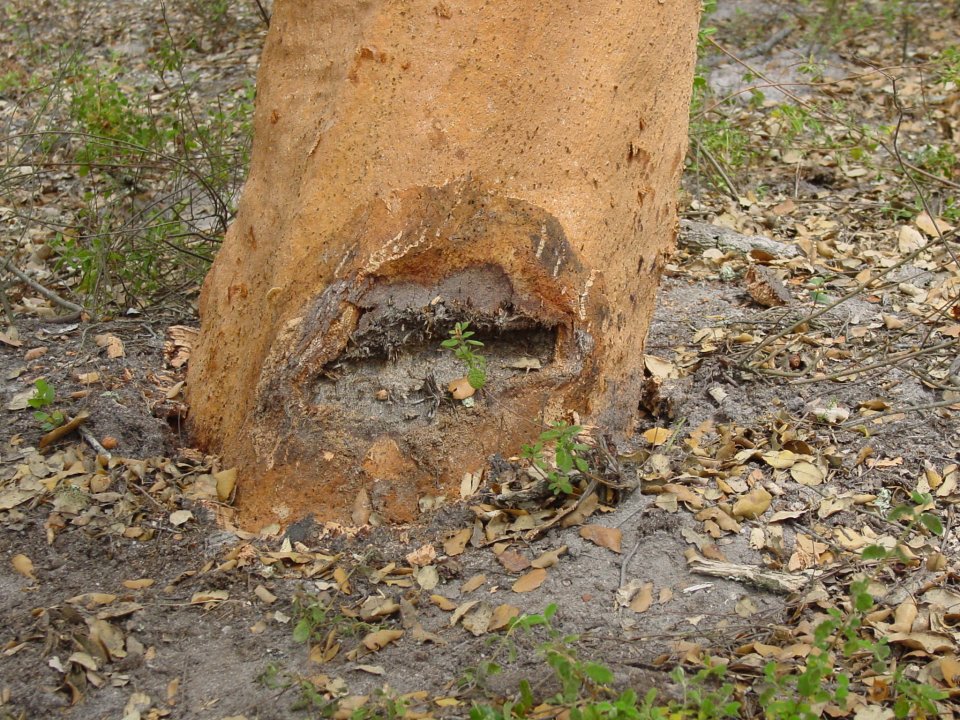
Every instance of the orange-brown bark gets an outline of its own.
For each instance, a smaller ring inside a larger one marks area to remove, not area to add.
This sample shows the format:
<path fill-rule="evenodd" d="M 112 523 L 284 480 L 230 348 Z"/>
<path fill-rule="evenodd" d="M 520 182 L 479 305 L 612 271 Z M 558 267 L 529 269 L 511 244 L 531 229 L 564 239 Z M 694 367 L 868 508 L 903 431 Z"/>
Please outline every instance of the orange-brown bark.
<path fill-rule="evenodd" d="M 262 62 L 256 108 L 254 158 L 238 216 L 202 289 L 200 342 L 192 357 L 188 388 L 195 438 L 241 468 L 239 506 L 251 525 L 304 513 L 347 519 L 361 489 L 386 520 L 410 520 L 422 495 L 444 493 L 495 451 L 512 451 L 538 433 L 541 423 L 571 408 L 615 431 L 627 431 L 638 401 L 643 346 L 660 272 L 675 237 L 675 197 L 686 145 L 686 123 L 698 18 L 699 0 L 583 0 L 571 2 L 515 0 L 278 0 Z M 467 320 L 483 337 L 491 377 L 472 409 L 443 398 L 446 383 L 460 372 L 439 344 L 456 321 Z"/>

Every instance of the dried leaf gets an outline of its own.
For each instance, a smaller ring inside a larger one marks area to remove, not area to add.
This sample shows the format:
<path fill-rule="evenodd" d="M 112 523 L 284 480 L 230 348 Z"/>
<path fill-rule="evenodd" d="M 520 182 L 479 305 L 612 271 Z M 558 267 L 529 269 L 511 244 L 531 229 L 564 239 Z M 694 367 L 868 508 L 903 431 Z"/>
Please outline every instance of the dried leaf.
<path fill-rule="evenodd" d="M 646 430 L 641 436 L 652 446 L 659 446 L 667 442 L 671 435 L 671 431 L 664 428 L 657 427 Z"/>
<path fill-rule="evenodd" d="M 91 655 L 85 652 L 73 652 L 68 659 L 68 662 L 75 663 L 88 670 L 95 671 L 98 669 L 98 663 Z"/>
<path fill-rule="evenodd" d="M 520 608 L 509 604 L 501 604 L 494 609 L 492 617 L 487 628 L 487 632 L 493 632 L 507 627 L 510 621 L 520 615 Z"/>
<path fill-rule="evenodd" d="M 520 593 L 530 592 L 540 587 L 547 578 L 547 571 L 541 568 L 537 568 L 525 574 L 515 581 L 511 588 L 513 592 Z"/>
<path fill-rule="evenodd" d="M 17 554 L 12 557 L 11 562 L 15 571 L 21 575 L 32 580 L 36 580 L 34 573 L 34 566 L 31 559 L 27 556 L 23 554 Z"/>
<path fill-rule="evenodd" d="M 535 568 L 548 568 L 558 564 L 560 556 L 566 553 L 569 546 L 563 545 L 555 549 L 545 552 L 537 558 L 531 561 L 531 566 Z"/>
<path fill-rule="evenodd" d="M 645 582 L 638 590 L 631 600 L 629 605 L 629 609 L 637 613 L 643 613 L 651 607 L 653 600 L 653 582 Z"/>
<path fill-rule="evenodd" d="M 779 451 L 769 451 L 762 454 L 761 456 L 764 461 L 772 467 L 779 469 L 786 469 L 791 467 L 798 459 L 796 454 L 789 450 L 783 450 Z"/>
<path fill-rule="evenodd" d="M 98 347 L 106 348 L 107 356 L 112 359 L 120 358 L 125 356 L 125 349 L 122 340 L 113 334 L 100 334 L 95 336 L 94 340 Z"/>
<path fill-rule="evenodd" d="M 466 528 L 459 531 L 444 541 L 443 546 L 445 554 L 452 557 L 463 553 L 472 536 L 472 528 Z"/>
<path fill-rule="evenodd" d="M 768 510 L 772 501 L 772 496 L 764 487 L 757 485 L 746 495 L 739 498 L 734 504 L 732 511 L 734 517 L 754 520 Z"/>
<path fill-rule="evenodd" d="M 529 559 L 519 552 L 512 550 L 506 550 L 498 555 L 496 555 L 497 559 L 506 570 L 512 573 L 520 573 L 532 566 Z"/>
<path fill-rule="evenodd" d="M 216 473 L 213 476 L 216 482 L 216 491 L 218 499 L 222 502 L 226 502 L 231 498 L 237 479 L 237 468 L 229 468 Z"/>
<path fill-rule="evenodd" d="M 155 583 L 155 579 L 145 578 L 140 579 L 122 581 L 123 586 L 132 590 L 137 590 L 146 588 L 151 586 Z"/>
<path fill-rule="evenodd" d="M 480 636 L 488 632 L 488 627 L 493 619 L 494 610 L 488 603 L 482 602 L 465 615 L 461 621 L 461 625 L 475 636 Z"/>
<path fill-rule="evenodd" d="M 86 411 L 80 413 L 66 423 L 45 434 L 38 443 L 38 447 L 42 449 L 56 442 L 72 432 L 82 425 L 90 416 Z"/>
<path fill-rule="evenodd" d="M 594 524 L 581 527 L 579 535 L 583 538 L 597 545 L 611 550 L 616 553 L 621 553 L 622 531 L 618 528 L 611 528 Z"/>
<path fill-rule="evenodd" d="M 817 466 L 809 462 L 801 461 L 793 465 L 790 469 L 790 473 L 792 478 L 801 485 L 810 486 L 816 486 L 822 484 L 825 478 L 823 471 Z"/>
<path fill-rule="evenodd" d="M 954 656 L 950 655 L 941 658 L 939 662 L 939 667 L 944 680 L 948 687 L 955 688 L 960 684 L 960 662 Z"/>
<path fill-rule="evenodd" d="M 177 527 L 184 524 L 194 517 L 192 512 L 188 510 L 178 510 L 170 514 L 169 521 L 174 527 Z"/>
<path fill-rule="evenodd" d="M 254 590 L 254 594 L 263 602 L 268 605 L 274 603 L 278 598 L 266 588 L 262 585 L 258 585 Z"/>
<path fill-rule="evenodd" d="M 429 565 L 435 561 L 437 556 L 435 547 L 431 544 L 426 544 L 406 555 L 405 559 L 410 565 L 417 566 L 424 566 Z"/>
<path fill-rule="evenodd" d="M 454 611 L 457 607 L 457 603 L 443 596 L 436 594 L 430 595 L 430 601 L 436 606 L 442 610 L 447 611 Z"/>
<path fill-rule="evenodd" d="M 487 580 L 487 576 L 484 574 L 477 574 L 466 580 L 461 588 L 462 594 L 467 594 L 481 587 Z"/>
<path fill-rule="evenodd" d="M 228 599 L 229 593 L 224 590 L 212 590 L 210 591 L 202 591 L 194 593 L 190 600 L 190 604 L 220 603 Z"/>
<path fill-rule="evenodd" d="M 449 623 L 451 627 L 457 624 L 462 617 L 474 607 L 480 603 L 480 600 L 472 600 L 458 606 L 451 616 Z"/>
<path fill-rule="evenodd" d="M 757 613 L 758 609 L 756 603 L 752 597 L 748 595 L 744 595 L 739 598 L 735 606 L 735 611 L 739 617 L 747 618 L 752 616 Z"/>
<path fill-rule="evenodd" d="M 418 585 L 424 590 L 429 592 L 435 588 L 439 583 L 439 574 L 437 569 L 434 565 L 429 565 L 420 569 L 416 574 L 416 580 Z"/>
<path fill-rule="evenodd" d="M 403 637 L 405 631 L 396 629 L 386 629 L 369 633 L 363 638 L 362 643 L 367 649 L 374 652 L 378 651 L 387 645 Z"/>

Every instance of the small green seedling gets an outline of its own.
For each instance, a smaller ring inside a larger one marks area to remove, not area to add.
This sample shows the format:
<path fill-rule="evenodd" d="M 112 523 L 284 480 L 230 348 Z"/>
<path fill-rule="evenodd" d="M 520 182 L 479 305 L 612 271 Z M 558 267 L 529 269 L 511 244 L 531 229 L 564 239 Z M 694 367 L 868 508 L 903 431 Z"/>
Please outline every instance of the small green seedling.
<path fill-rule="evenodd" d="M 450 333 L 450 338 L 441 342 L 441 347 L 451 350 L 456 358 L 465 364 L 467 368 L 467 378 L 470 385 L 477 390 L 482 389 L 486 383 L 486 358 L 474 351 L 475 348 L 483 347 L 483 343 L 472 338 L 476 334 L 469 330 L 469 322 L 458 322 Z"/>
<path fill-rule="evenodd" d="M 46 411 L 55 401 L 56 393 L 53 387 L 41 378 L 35 381 L 35 388 L 34 395 L 27 401 L 29 406 L 35 410 L 34 417 L 43 430 L 49 431 L 64 424 L 66 420 L 65 415 L 59 410 Z"/>
<path fill-rule="evenodd" d="M 577 437 L 582 430 L 581 426 L 558 422 L 552 424 L 551 428 L 541 433 L 537 442 L 532 445 L 527 444 L 523 446 L 521 454 L 546 474 L 550 488 L 555 495 L 574 493 L 571 477 L 575 472 L 586 473 L 591 469 L 583 454 L 590 449 L 587 445 L 577 442 Z M 544 448 L 552 442 L 554 446 L 555 466 L 544 459 Z"/>

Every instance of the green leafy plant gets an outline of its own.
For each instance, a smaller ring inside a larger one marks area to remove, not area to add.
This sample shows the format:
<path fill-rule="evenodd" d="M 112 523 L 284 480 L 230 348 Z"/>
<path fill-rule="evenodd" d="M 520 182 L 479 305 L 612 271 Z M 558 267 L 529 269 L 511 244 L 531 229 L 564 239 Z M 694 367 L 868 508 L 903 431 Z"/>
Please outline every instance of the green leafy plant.
<path fill-rule="evenodd" d="M 269 690 L 279 690 L 277 697 L 291 690 L 296 693 L 291 705 L 291 710 L 312 710 L 320 712 L 318 717 L 332 717 L 339 708 L 339 698 L 332 698 L 319 689 L 310 679 L 291 673 L 275 663 L 269 663 L 255 680 Z"/>
<path fill-rule="evenodd" d="M 337 636 L 356 637 L 369 632 L 377 630 L 380 626 L 366 622 L 334 610 L 332 601 L 313 596 L 307 596 L 294 600 L 294 607 L 297 619 L 293 632 L 293 637 L 296 642 L 311 644 L 318 642 L 327 642 L 332 632 Z"/>
<path fill-rule="evenodd" d="M 615 675 L 608 666 L 581 657 L 577 648 L 578 636 L 563 633 L 552 624 L 558 608 L 552 603 L 540 614 L 522 616 L 514 620 L 492 656 L 491 662 L 497 661 L 505 648 L 516 655 L 512 636 L 518 629 L 530 633 L 541 627 L 548 637 L 538 645 L 537 652 L 551 669 L 557 692 L 544 698 L 536 697 L 534 683 L 521 679 L 516 696 L 497 707 L 475 702 L 470 711 L 470 720 L 512 720 L 531 717 L 535 708 L 542 704 L 550 705 L 552 710 L 565 711 L 572 720 L 660 720 L 690 718 L 701 720 L 719 720 L 730 717 L 739 717 L 740 704 L 732 699 L 735 687 L 728 682 L 717 686 L 727 670 L 723 665 L 712 666 L 688 677 L 682 668 L 677 668 L 670 676 L 683 690 L 683 700 L 657 704 L 657 690 L 650 690 L 642 700 L 632 688 L 619 692 L 611 688 Z"/>
<path fill-rule="evenodd" d="M 45 379 L 41 378 L 34 382 L 35 388 L 33 396 L 27 400 L 28 405 L 35 410 L 34 417 L 44 430 L 49 431 L 64 424 L 66 420 L 64 412 L 54 409 L 47 410 L 55 403 L 56 394 L 55 389 Z"/>
<path fill-rule="evenodd" d="M 554 494 L 572 494 L 574 490 L 572 479 L 577 472 L 586 473 L 590 471 L 590 466 L 584 455 L 589 449 L 588 445 L 576 441 L 583 428 L 577 425 L 572 425 L 562 422 L 557 422 L 541 434 L 534 444 L 525 444 L 522 449 L 522 456 L 532 461 L 535 466 L 546 474 L 550 488 Z M 545 459 L 544 450 L 552 444 L 554 451 L 554 464 Z"/>
<path fill-rule="evenodd" d="M 871 660 L 871 670 L 880 677 L 887 676 L 892 693 L 895 718 L 939 716 L 935 702 L 946 698 L 948 693 L 907 677 L 903 666 L 892 662 L 890 648 L 885 638 L 876 640 L 862 632 L 866 615 L 874 608 L 875 602 L 869 590 L 872 583 L 878 581 L 883 569 L 890 564 L 909 560 L 902 549 L 903 542 L 917 529 L 941 536 L 945 530 L 938 516 L 927 511 L 932 505 L 932 496 L 913 491 L 910 504 L 899 505 L 890 511 L 887 519 L 902 523 L 901 535 L 892 550 L 879 545 L 868 546 L 861 553 L 862 561 L 877 563 L 875 571 L 852 582 L 849 589 L 849 607 L 844 611 L 834 607 L 829 610 L 828 618 L 816 625 L 812 649 L 802 670 L 779 675 L 776 663 L 768 663 L 764 670 L 765 688 L 758 698 L 768 720 L 813 720 L 821 715 L 813 706 L 832 701 L 842 707 L 848 697 L 852 678 L 858 674 L 853 664 L 865 657 Z"/>
<path fill-rule="evenodd" d="M 483 388 L 487 381 L 486 366 L 486 358 L 475 351 L 475 348 L 483 347 L 483 342 L 474 339 L 475 333 L 469 329 L 469 322 L 458 322 L 450 332 L 450 337 L 441 343 L 441 347 L 452 351 L 455 357 L 466 365 L 467 371 L 466 377 L 473 388 L 479 390 Z"/>

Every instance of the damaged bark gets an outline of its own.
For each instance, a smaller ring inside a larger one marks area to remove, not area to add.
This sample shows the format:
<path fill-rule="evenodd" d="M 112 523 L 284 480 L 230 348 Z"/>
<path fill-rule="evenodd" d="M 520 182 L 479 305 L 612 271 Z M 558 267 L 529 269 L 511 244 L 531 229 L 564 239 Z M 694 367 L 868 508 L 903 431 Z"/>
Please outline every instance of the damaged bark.
<path fill-rule="evenodd" d="M 618 433 L 629 429 L 642 377 L 642 349 L 663 259 L 675 240 L 675 195 L 683 156 L 699 2 L 593 0 L 571 3 L 467 0 L 450 4 L 409 0 L 277 2 L 259 77 L 253 164 L 238 216 L 202 289 L 200 341 L 192 356 L 188 388 L 195 439 L 241 467 L 239 507 L 250 526 L 310 513 L 345 520 L 363 496 L 386 521 L 412 520 L 422 496 L 447 493 L 495 452 L 512 452 L 570 409 Z M 470 408 L 452 400 L 444 388 L 465 370 L 441 345 L 457 322 L 470 322 L 487 360 L 487 383 Z"/>

